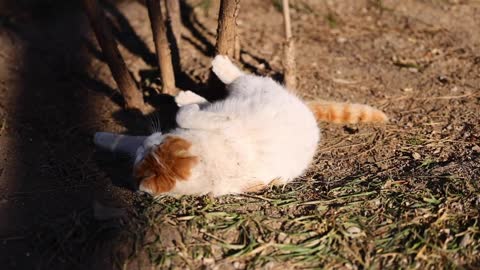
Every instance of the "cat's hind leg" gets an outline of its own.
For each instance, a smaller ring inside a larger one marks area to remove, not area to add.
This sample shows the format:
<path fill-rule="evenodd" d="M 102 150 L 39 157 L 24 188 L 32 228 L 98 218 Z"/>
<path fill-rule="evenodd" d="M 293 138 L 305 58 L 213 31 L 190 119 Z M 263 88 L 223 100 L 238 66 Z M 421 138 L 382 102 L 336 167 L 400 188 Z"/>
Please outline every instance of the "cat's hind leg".
<path fill-rule="evenodd" d="M 244 74 L 238 67 L 233 64 L 227 56 L 221 55 L 217 55 L 212 61 L 212 70 L 221 81 L 226 84 L 229 84 L 241 76 L 245 75 Z"/>

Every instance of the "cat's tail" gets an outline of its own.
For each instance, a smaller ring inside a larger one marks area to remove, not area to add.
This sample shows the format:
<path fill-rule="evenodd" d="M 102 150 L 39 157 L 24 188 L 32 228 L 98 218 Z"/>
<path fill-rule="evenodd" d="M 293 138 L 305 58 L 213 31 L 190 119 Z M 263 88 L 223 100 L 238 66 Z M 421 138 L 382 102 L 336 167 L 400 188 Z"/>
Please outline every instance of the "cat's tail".
<path fill-rule="evenodd" d="M 314 114 L 317 121 L 329 122 L 333 123 L 342 124 L 369 123 L 384 123 L 388 122 L 388 117 L 381 111 L 368 105 L 347 103 L 341 103 L 322 101 L 311 101 L 306 103 Z"/>

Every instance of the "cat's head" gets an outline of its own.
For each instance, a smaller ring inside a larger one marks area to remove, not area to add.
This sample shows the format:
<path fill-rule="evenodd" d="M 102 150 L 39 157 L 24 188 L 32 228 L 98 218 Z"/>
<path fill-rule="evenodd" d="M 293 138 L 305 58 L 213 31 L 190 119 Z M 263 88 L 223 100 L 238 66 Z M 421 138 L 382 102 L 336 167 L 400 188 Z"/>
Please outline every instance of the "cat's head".
<path fill-rule="evenodd" d="M 142 146 L 138 148 L 135 160 L 133 175 L 141 191 L 144 191 L 153 195 L 158 195 L 165 192 L 168 192 L 174 188 L 176 181 L 186 180 L 190 177 L 192 168 L 198 163 L 198 157 L 191 155 L 190 151 L 191 143 L 183 138 L 172 135 L 164 135 L 160 133 L 154 133 L 145 140 Z"/>

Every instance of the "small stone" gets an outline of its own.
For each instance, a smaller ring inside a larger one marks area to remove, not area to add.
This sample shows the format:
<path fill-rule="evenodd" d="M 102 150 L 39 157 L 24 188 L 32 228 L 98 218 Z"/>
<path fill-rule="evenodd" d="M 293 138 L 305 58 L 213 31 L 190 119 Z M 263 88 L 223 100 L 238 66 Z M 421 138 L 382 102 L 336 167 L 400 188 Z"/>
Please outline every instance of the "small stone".
<path fill-rule="evenodd" d="M 283 242 L 287 239 L 288 235 L 282 232 L 280 234 L 279 232 L 278 238 L 277 238 L 279 242 Z"/>
<path fill-rule="evenodd" d="M 462 239 L 460 243 L 461 248 L 462 247 L 465 247 L 469 245 L 472 241 L 471 240 L 470 234 L 467 232 Z"/>
<path fill-rule="evenodd" d="M 413 155 L 412 156 L 415 160 L 419 160 L 421 157 L 421 155 L 419 153 L 415 152 L 411 154 Z"/>
<path fill-rule="evenodd" d="M 405 88 L 403 88 L 402 91 L 407 92 L 412 92 L 413 90 L 413 88 L 409 87 Z"/>
<path fill-rule="evenodd" d="M 353 226 L 351 227 L 350 227 L 346 230 L 350 238 L 355 238 L 365 236 L 365 234 L 359 227 Z"/>
<path fill-rule="evenodd" d="M 434 55 L 440 55 L 441 54 L 441 50 L 437 48 L 435 48 L 431 50 L 431 53 Z"/>
<path fill-rule="evenodd" d="M 408 68 L 408 72 L 409 71 L 412 73 L 418 73 L 419 72 L 418 68 L 417 68 L 412 67 Z"/>
<path fill-rule="evenodd" d="M 472 146 L 472 150 L 475 152 L 480 153 L 480 146 L 476 145 L 473 147 Z"/>
<path fill-rule="evenodd" d="M 204 264 L 211 264 L 215 263 L 215 259 L 213 258 L 204 258 L 202 259 Z"/>
<path fill-rule="evenodd" d="M 443 84 L 445 84 L 449 83 L 449 81 L 448 77 L 441 75 L 437 77 L 438 81 Z"/>

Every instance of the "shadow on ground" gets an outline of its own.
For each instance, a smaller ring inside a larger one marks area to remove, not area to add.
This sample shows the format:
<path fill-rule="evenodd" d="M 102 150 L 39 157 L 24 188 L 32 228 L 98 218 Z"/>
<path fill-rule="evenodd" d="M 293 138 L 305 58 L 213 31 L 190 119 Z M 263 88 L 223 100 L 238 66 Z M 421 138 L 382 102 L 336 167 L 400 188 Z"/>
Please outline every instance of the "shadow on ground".
<path fill-rule="evenodd" d="M 31 5 L 12 7 L 13 13 L 3 16 L 0 30 L 17 42 L 20 61 L 16 63 L 4 63 L 17 66 L 21 78 L 10 91 L 15 91 L 8 104 L 9 126 L 2 135 L 11 138 L 9 148 L 14 149 L 14 155 L 6 157 L 10 178 L 2 178 L 2 187 L 7 186 L 7 193 L 0 209 L 1 230 L 0 261 L 3 269 L 111 269 L 110 249 L 102 249 L 115 234 L 118 224 L 114 222 L 102 222 L 94 219 L 93 205 L 97 201 L 113 201 L 122 205 L 129 204 L 132 199 L 131 192 L 112 186 L 103 169 L 97 166 L 119 168 L 108 161 L 97 163 L 98 155 L 94 153 L 91 137 L 98 125 L 98 113 L 102 111 L 102 101 L 98 94 L 109 96 L 114 102 L 121 105 L 121 97 L 107 85 L 88 76 L 89 59 L 82 45 L 89 30 L 79 4 L 50 1 L 43 2 L 37 1 Z M 115 116 L 127 125 L 129 130 L 140 132 L 135 126 L 141 120 L 119 110 Z"/>

